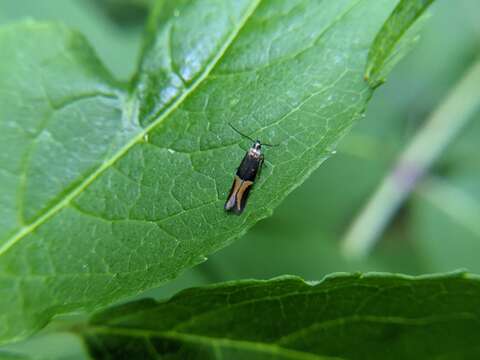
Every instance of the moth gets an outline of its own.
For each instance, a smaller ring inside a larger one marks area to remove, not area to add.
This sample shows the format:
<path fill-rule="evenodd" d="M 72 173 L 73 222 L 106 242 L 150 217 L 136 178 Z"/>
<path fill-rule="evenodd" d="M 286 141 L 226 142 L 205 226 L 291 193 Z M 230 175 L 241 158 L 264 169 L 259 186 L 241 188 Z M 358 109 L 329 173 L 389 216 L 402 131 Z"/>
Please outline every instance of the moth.
<path fill-rule="evenodd" d="M 224 207 L 225 210 L 240 215 L 243 211 L 246 205 L 249 194 L 257 176 L 260 172 L 264 163 L 264 156 L 262 153 L 262 146 L 277 146 L 279 145 L 263 144 L 258 140 L 254 140 L 241 132 L 229 124 L 234 131 L 253 142 L 253 144 L 243 158 L 236 172 L 233 183 Z"/>

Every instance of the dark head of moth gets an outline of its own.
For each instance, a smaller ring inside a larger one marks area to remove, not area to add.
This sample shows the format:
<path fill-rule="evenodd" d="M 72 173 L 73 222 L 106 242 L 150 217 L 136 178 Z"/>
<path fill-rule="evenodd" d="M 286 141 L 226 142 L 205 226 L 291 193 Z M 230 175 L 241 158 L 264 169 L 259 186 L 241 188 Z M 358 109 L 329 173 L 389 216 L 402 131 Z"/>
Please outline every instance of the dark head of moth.
<path fill-rule="evenodd" d="M 257 176 L 260 172 L 264 162 L 264 156 L 262 153 L 262 143 L 258 140 L 254 140 L 248 136 L 242 133 L 230 125 L 236 132 L 254 142 L 243 158 L 236 172 L 233 183 L 226 202 L 224 206 L 225 210 L 239 215 L 243 212 L 251 189 Z M 278 145 L 263 144 L 263 146 L 276 146 Z"/>

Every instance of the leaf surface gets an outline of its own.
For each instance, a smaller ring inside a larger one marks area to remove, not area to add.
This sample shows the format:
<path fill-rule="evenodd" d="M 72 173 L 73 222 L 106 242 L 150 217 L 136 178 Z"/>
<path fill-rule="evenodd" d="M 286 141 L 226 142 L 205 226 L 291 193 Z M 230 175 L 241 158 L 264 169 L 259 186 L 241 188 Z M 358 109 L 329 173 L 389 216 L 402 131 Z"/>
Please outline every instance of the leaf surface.
<path fill-rule="evenodd" d="M 205 255 L 225 246 L 272 212 L 276 205 L 330 155 L 339 139 L 361 115 L 372 92 L 362 77 L 370 44 L 397 1 L 392 0 L 290 1 L 159 1 L 150 20 L 137 74 L 127 87 L 113 79 L 82 36 L 62 26 L 29 22 L 1 28 L 0 35 L 0 234 L 0 341 L 25 336 L 59 313 L 90 310 L 160 284 L 175 277 L 179 272 L 204 260 Z M 265 150 L 267 163 L 253 191 L 246 212 L 240 217 L 226 215 L 222 208 L 236 168 L 249 144 L 231 129 L 228 122 L 255 138 L 282 146 Z"/>
<path fill-rule="evenodd" d="M 365 74 L 365 78 L 372 87 L 376 87 L 385 81 L 386 76 L 397 61 L 403 57 L 402 51 L 407 51 L 409 47 L 407 42 L 414 42 L 410 34 L 404 35 L 433 2 L 433 0 L 401 0 L 386 22 L 384 24 L 375 39 L 370 50 Z"/>
<path fill-rule="evenodd" d="M 461 273 L 434 276 L 414 277 L 388 274 L 372 273 L 368 274 L 334 274 L 317 283 L 307 283 L 297 277 L 284 277 L 266 281 L 242 281 L 186 290 L 165 302 L 145 300 L 115 307 L 96 315 L 82 333 L 96 359 L 110 358 L 114 354 L 142 354 L 143 358 L 196 359 L 384 359 L 403 359 L 474 358 L 480 354 L 477 329 L 480 318 L 480 278 Z"/>

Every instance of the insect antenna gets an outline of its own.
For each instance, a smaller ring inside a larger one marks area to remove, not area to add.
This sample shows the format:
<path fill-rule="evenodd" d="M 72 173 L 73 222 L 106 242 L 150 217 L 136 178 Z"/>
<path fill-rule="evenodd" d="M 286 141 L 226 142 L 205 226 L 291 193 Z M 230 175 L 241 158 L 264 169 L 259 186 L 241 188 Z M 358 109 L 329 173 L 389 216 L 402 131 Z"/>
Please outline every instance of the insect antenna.
<path fill-rule="evenodd" d="M 229 122 L 230 127 L 236 132 L 242 136 L 252 141 L 253 142 L 255 142 L 255 140 L 250 137 L 249 136 L 244 134 L 237 129 L 231 124 Z"/>
<path fill-rule="evenodd" d="M 261 143 L 262 146 L 272 147 L 276 147 L 280 145 L 281 144 L 271 144 Z"/>

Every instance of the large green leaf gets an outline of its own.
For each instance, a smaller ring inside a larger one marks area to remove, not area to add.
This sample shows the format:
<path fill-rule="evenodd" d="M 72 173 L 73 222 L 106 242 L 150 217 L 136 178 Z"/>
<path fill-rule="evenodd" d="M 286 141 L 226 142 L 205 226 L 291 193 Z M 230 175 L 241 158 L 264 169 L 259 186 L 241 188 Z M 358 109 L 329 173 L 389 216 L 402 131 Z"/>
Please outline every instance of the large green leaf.
<path fill-rule="evenodd" d="M 145 300 L 116 307 L 99 314 L 81 332 L 97 359 L 114 358 L 121 353 L 123 358 L 136 356 L 141 358 L 196 359 L 340 359 L 474 359 L 480 355 L 478 325 L 480 318 L 480 278 L 460 273 L 439 276 L 412 277 L 373 273 L 364 275 L 356 274 L 341 274 L 329 276 L 319 283 L 307 283 L 297 277 L 284 277 L 267 281 L 242 281 L 186 290 L 165 302 Z"/>
<path fill-rule="evenodd" d="M 1 28 L 0 33 L 0 262 L 0 339 L 19 338 L 31 332 L 56 314 L 81 310 L 90 310 L 164 282 L 205 259 L 204 255 L 223 247 L 273 211 L 274 207 L 333 151 L 336 143 L 362 112 L 372 92 L 362 77 L 371 40 L 396 4 L 395 0 L 289 1 L 185 1 L 159 2 L 150 20 L 138 72 L 128 88 L 116 82 L 102 66 L 83 37 L 62 26 L 30 22 Z M 282 146 L 266 151 L 267 163 L 245 213 L 239 217 L 225 215 L 222 207 L 236 167 L 249 144 L 227 125 L 231 122 L 245 133 Z"/>

